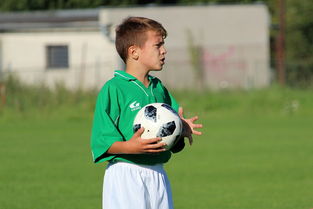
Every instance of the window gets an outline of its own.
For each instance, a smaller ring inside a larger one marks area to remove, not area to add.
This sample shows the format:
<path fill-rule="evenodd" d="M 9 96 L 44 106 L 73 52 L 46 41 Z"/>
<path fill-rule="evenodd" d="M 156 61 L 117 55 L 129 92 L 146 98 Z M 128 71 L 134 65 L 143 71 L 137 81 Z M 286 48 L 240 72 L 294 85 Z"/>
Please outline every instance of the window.
<path fill-rule="evenodd" d="M 46 47 L 47 63 L 47 68 L 49 69 L 53 69 L 68 68 L 69 66 L 69 59 L 68 46 L 66 45 L 50 45 Z"/>

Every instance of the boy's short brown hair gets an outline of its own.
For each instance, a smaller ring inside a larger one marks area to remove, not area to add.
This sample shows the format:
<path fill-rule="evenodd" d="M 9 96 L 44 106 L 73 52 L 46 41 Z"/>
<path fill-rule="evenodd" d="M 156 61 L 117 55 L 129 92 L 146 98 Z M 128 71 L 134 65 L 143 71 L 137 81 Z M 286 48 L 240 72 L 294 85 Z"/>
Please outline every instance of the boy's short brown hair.
<path fill-rule="evenodd" d="M 158 22 L 154 20 L 148 18 L 142 17 L 127 17 L 116 29 L 116 37 L 115 44 L 117 51 L 124 62 L 126 63 L 127 58 L 128 54 L 128 48 L 131 46 L 135 45 L 141 47 L 143 46 L 147 38 L 146 32 L 150 30 L 158 32 L 163 38 L 166 38 L 167 34 L 167 32 L 162 25 Z"/>

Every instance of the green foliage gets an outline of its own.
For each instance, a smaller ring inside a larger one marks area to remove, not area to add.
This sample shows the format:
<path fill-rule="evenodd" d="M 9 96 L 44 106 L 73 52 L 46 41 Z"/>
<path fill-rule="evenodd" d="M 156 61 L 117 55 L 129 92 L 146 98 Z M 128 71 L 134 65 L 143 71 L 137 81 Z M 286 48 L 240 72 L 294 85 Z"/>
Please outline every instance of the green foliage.
<path fill-rule="evenodd" d="M 277 86 L 272 86 L 269 88 L 256 90 L 251 90 L 247 91 L 243 90 L 239 91 L 240 90 L 213 92 L 208 91 L 206 92 L 191 92 L 187 90 L 178 92 L 174 94 L 178 101 L 180 101 L 180 105 L 190 111 L 189 115 L 199 114 L 200 115 L 210 115 L 218 118 L 221 115 L 227 114 L 233 117 L 239 117 L 242 115 L 279 115 L 283 116 L 296 115 L 301 115 L 312 114 L 311 106 L 313 105 L 313 99 L 308 98 L 312 91 L 308 89 L 300 89 L 284 88 Z M 189 98 L 185 98 L 187 94 Z"/>
<path fill-rule="evenodd" d="M 260 1 L 255 0 L 154 0 L 150 1 L 134 0 L 124 0 L 120 1 L 108 0 L 95 0 L 91 1 L 85 0 L 2 0 L 2 4 L 0 6 L 0 11 L 16 11 L 39 10 L 43 10 L 66 9 L 89 8 L 94 8 L 104 6 L 126 6 L 147 5 L 151 4 L 162 5 L 169 5 L 167 4 L 173 5 L 178 4 L 183 5 L 206 4 L 210 3 L 217 4 L 238 4 L 242 3 L 244 4 L 258 2 Z M 262 1 L 270 5 L 275 0 L 266 0 Z"/>
<path fill-rule="evenodd" d="M 286 45 L 287 83 L 292 86 L 309 87 L 313 87 L 313 56 L 312 58 L 313 50 L 313 12 L 312 14 L 313 6 L 313 1 L 306 1 L 288 0 L 287 3 L 287 14 Z"/>
<path fill-rule="evenodd" d="M 228 112 L 233 115 L 245 113 L 254 114 L 273 114 L 279 113 L 283 115 L 296 114 L 304 115 L 310 113 L 313 105 L 313 99 L 310 98 L 311 89 L 283 88 L 276 86 L 257 90 L 232 90 L 216 92 L 211 91 L 195 92 L 189 90 L 177 91 L 173 93 L 182 106 L 189 110 L 191 113 L 210 114 L 217 114 Z M 36 85 L 27 85 L 22 83 L 15 77 L 11 75 L 6 78 L 4 83 L 6 87 L 6 104 L 0 108 L 0 116 L 13 112 L 17 115 L 36 117 L 42 114 L 49 115 L 58 114 L 64 110 L 68 117 L 83 117 L 84 114 L 91 115 L 93 114 L 95 104 L 98 90 L 88 90 L 90 91 L 74 90 L 71 91 L 65 88 L 64 84 L 58 83 L 54 89 L 50 89 L 42 84 Z"/>
<path fill-rule="evenodd" d="M 313 60 L 312 56 L 313 50 L 313 12 L 312 14 L 313 6 L 313 1 L 305 1 L 289 0 L 287 3 L 287 25 L 288 23 L 287 32 L 287 57 L 290 62 L 297 61 L 303 61 L 304 63 L 308 63 L 313 64 Z"/>
<path fill-rule="evenodd" d="M 48 113 L 52 113 L 57 112 L 61 109 L 70 109 L 71 106 L 73 106 L 81 108 L 82 112 L 88 112 L 93 111 L 94 106 L 95 102 L 94 98 L 97 94 L 97 90 L 90 90 L 86 91 L 80 90 L 68 90 L 63 83 L 59 83 L 55 85 L 54 89 L 49 88 L 43 84 L 35 85 L 28 85 L 21 82 L 13 75 L 9 75 L 3 82 L 6 88 L 5 94 L 6 100 L 6 104 L 0 110 L 0 114 L 4 112 L 9 109 L 17 113 L 22 115 L 37 112 L 38 115 L 44 112 Z"/>
<path fill-rule="evenodd" d="M 197 81 L 197 89 L 200 89 L 198 90 L 204 89 L 204 77 L 203 73 L 204 71 L 202 65 L 201 58 L 202 60 L 202 51 L 201 46 L 199 43 L 195 43 L 195 40 L 193 36 L 192 31 L 188 30 L 186 32 L 187 36 L 188 50 L 189 55 L 191 64 Z"/>
<path fill-rule="evenodd" d="M 312 89 L 313 87 L 313 63 L 308 63 L 304 61 L 300 61 L 296 62 L 287 62 L 286 69 L 286 83 L 290 86 L 300 88 L 305 88 Z"/>
<path fill-rule="evenodd" d="M 136 3 L 138 1 L 132 0 L 115 1 L 111 0 L 95 0 L 91 1 L 85 0 L 17 0 L 2 0 L 3 2 L 0 7 L 0 11 L 16 11 L 39 10 L 44 10 L 67 9 L 90 8 L 94 8 L 102 6 L 120 6 L 132 4 Z"/>

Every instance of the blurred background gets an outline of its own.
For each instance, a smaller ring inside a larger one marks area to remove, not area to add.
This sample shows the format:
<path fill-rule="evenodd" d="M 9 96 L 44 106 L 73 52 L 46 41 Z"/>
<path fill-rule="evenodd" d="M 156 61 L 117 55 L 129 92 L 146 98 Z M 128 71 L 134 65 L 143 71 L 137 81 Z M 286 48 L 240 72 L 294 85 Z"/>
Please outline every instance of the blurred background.
<path fill-rule="evenodd" d="M 313 2 L 309 0 L 195 0 L 143 1 L 129 0 L 117 1 L 95 0 L 1 0 L 0 7 L 0 203 L 0 209 L 73 208 L 101 208 L 101 190 L 105 163 L 93 165 L 89 144 L 94 107 L 98 92 L 102 85 L 113 76 L 114 70 L 123 70 L 125 66 L 114 49 L 115 26 L 128 16 L 144 16 L 160 21 L 169 33 L 164 45 L 167 49 L 166 64 L 161 72 L 155 73 L 185 109 L 186 116 L 198 115 L 205 127 L 203 136 L 196 137 L 194 145 L 175 155 L 166 166 L 172 185 L 176 208 L 211 208 L 218 209 L 235 208 L 294 209 L 313 208 L 313 140 L 313 96 Z"/>

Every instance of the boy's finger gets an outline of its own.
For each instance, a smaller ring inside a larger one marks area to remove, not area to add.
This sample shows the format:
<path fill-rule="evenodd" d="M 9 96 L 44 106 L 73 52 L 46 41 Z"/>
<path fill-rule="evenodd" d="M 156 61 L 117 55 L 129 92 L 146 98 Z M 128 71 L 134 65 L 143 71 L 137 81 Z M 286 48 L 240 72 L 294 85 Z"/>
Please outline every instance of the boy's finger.
<path fill-rule="evenodd" d="M 144 128 L 142 126 L 140 129 L 139 128 L 135 134 L 138 136 L 141 136 L 144 131 Z"/>
<path fill-rule="evenodd" d="M 160 142 L 162 143 L 151 144 L 147 145 L 147 149 L 150 149 L 148 150 L 153 149 L 164 149 L 164 146 L 166 146 L 166 143 Z"/>
<path fill-rule="evenodd" d="M 148 149 L 144 152 L 149 153 L 157 153 L 166 151 L 166 149 L 162 148 L 158 149 Z"/>
<path fill-rule="evenodd" d="M 202 132 L 197 131 L 193 130 L 193 134 L 198 135 L 202 135 Z"/>
<path fill-rule="evenodd" d="M 194 123 L 193 128 L 202 128 L 204 126 L 201 124 L 195 124 Z"/>
<path fill-rule="evenodd" d="M 183 108 L 181 107 L 179 107 L 178 113 L 181 118 L 183 118 Z"/>
<path fill-rule="evenodd" d="M 199 117 L 197 116 L 195 116 L 191 118 L 190 121 L 193 122 L 199 119 Z"/>
<path fill-rule="evenodd" d="M 193 143 L 193 139 L 192 135 L 190 135 L 188 136 L 189 142 L 189 144 L 192 145 Z"/>
<path fill-rule="evenodd" d="M 157 143 L 161 141 L 161 138 L 157 137 L 157 138 L 146 139 L 143 141 L 147 144 L 153 144 Z"/>

